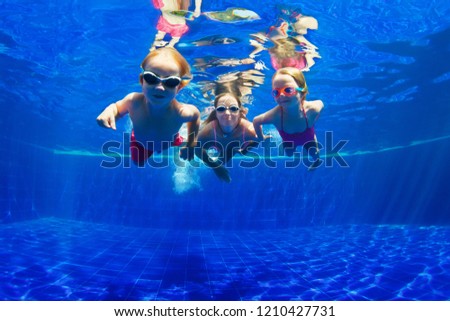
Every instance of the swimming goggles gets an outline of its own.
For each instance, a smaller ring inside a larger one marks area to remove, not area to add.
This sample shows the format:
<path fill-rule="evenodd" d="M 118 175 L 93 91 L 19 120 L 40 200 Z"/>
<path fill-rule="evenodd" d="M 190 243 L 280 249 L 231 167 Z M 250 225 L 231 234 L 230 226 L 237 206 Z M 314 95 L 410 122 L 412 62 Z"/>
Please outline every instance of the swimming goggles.
<path fill-rule="evenodd" d="M 304 89 L 300 87 L 293 88 L 295 87 L 286 86 L 288 87 L 278 88 L 274 88 L 272 91 L 272 95 L 276 98 L 280 97 L 281 93 L 282 93 L 286 96 L 290 97 L 296 95 L 298 91 L 299 92 L 300 92 Z"/>
<path fill-rule="evenodd" d="M 227 109 L 230 110 L 231 113 L 237 113 L 240 109 L 239 107 L 234 105 L 227 107 L 221 105 L 221 106 L 216 107 L 215 109 L 217 113 L 222 113 L 226 111 Z"/>
<path fill-rule="evenodd" d="M 171 76 L 164 78 L 162 78 L 150 71 L 143 71 L 142 75 L 146 83 L 150 85 L 156 85 L 160 83 L 162 83 L 165 87 L 174 88 L 181 84 L 182 79 L 180 77 L 176 76 Z"/>

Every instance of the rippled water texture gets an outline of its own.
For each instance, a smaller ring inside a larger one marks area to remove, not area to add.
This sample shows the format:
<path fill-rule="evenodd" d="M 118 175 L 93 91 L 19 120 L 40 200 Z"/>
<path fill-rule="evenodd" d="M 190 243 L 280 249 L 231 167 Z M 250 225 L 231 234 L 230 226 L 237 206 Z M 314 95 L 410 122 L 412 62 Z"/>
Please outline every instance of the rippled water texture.
<path fill-rule="evenodd" d="M 248 300 L 450 300 L 450 243 L 450 228 L 438 227 L 420 228 L 401 226 L 335 226 L 272 231 L 242 232 L 183 231 L 130 228 L 53 219 L 42 219 L 25 223 L 19 223 L 0 227 L 2 244 L 11 244 L 0 249 L 2 272 L 0 294 L 1 300 Z"/>

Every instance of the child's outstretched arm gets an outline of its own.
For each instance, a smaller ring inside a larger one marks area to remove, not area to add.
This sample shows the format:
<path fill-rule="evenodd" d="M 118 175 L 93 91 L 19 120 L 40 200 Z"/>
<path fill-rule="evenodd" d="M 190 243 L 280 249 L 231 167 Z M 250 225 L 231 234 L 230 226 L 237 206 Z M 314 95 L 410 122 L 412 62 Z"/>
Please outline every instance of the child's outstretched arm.
<path fill-rule="evenodd" d="M 260 140 L 257 135 L 253 125 L 253 123 L 249 122 L 249 126 L 246 129 L 246 135 L 245 140 L 241 147 L 239 151 L 242 155 L 246 155 L 251 148 L 255 148 L 259 146 Z M 266 137 L 269 138 L 269 137 L 270 136 Z"/>
<path fill-rule="evenodd" d="M 193 116 L 193 117 L 192 121 L 188 122 L 187 125 L 188 137 L 188 141 L 187 146 L 192 148 L 196 146 L 197 140 L 197 136 L 199 131 L 200 123 L 200 114 L 198 110 L 196 110 Z"/>
<path fill-rule="evenodd" d="M 182 114 L 184 119 L 187 124 L 188 141 L 186 147 L 183 147 L 180 151 L 180 157 L 185 160 L 191 161 L 194 157 L 194 150 L 197 144 L 197 137 L 200 125 L 200 111 L 194 106 L 190 105 L 183 108 Z"/>
<path fill-rule="evenodd" d="M 109 106 L 105 108 L 101 114 L 97 118 L 97 123 L 102 127 L 106 128 L 110 128 L 116 131 L 116 120 L 117 120 L 128 112 L 128 107 L 131 103 L 133 99 L 133 94 L 129 94 L 123 99 L 115 103 L 110 104 Z"/>
<path fill-rule="evenodd" d="M 266 112 L 266 113 L 256 116 L 253 120 L 253 126 L 257 136 L 260 141 L 264 141 L 267 137 L 263 134 L 262 127 L 263 124 L 273 124 L 274 122 L 275 112 L 277 108 L 276 107 Z"/>
<path fill-rule="evenodd" d="M 323 110 L 324 106 L 323 101 L 319 100 L 314 100 L 316 101 L 307 101 L 308 105 L 307 114 L 312 127 L 313 127 L 319 118 L 322 110 Z"/>
<path fill-rule="evenodd" d="M 204 148 L 199 148 L 201 149 L 196 150 L 197 157 L 198 157 L 203 161 L 205 165 L 211 168 L 219 179 L 228 183 L 232 182 L 231 181 L 231 178 L 228 171 L 221 160 L 212 160 L 209 156 L 207 152 Z"/>

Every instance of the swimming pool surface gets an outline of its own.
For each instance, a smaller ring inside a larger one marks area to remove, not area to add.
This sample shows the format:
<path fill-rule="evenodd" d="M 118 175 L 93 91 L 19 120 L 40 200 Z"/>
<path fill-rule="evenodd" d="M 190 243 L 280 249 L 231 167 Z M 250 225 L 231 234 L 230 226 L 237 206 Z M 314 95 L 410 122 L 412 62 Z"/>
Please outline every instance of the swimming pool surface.
<path fill-rule="evenodd" d="M 379 1 L 203 1 L 202 12 L 221 11 L 233 6 L 253 10 L 261 19 L 236 23 L 215 22 L 204 15 L 188 23 L 189 31 L 176 46 L 192 66 L 193 81 L 179 93 L 179 100 L 197 106 L 204 117 L 212 98 L 205 88 L 236 71 L 248 76 L 257 65 L 203 66 L 198 62 L 210 59 L 247 59 L 254 48 L 250 42 L 255 33 L 269 34 L 285 19 L 291 19 L 299 13 L 318 19 L 318 30 L 309 30 L 304 36 L 315 48 L 314 64 L 305 74 L 309 89 L 308 100 L 321 99 L 326 107 L 316 125 L 317 138 L 324 146 L 323 159 L 329 162 L 313 172 L 285 157 L 258 158 L 259 163 L 248 166 L 249 158 L 236 158 L 230 166 L 231 184 L 221 183 L 209 168 L 178 162 L 176 148 L 154 165 L 139 169 L 131 164 L 128 155 L 129 124 L 126 119 L 119 120 L 117 132 L 103 129 L 96 124 L 96 116 L 109 104 L 139 90 L 139 66 L 154 39 L 159 12 L 146 0 L 49 1 L 7 0 L 0 4 L 3 19 L 0 28 L 0 104 L 3 110 L 0 119 L 0 241 L 0 300 L 450 300 L 450 279 L 450 110 L 450 5 L 447 1 L 401 0 L 390 3 Z M 275 70 L 269 51 L 275 46 L 266 41 L 265 48 L 254 59 L 263 67 L 255 77 L 246 79 L 250 92 L 246 101 L 249 120 L 276 105 L 271 95 L 271 78 Z M 120 167 L 106 168 L 102 163 L 115 160 L 101 149 L 109 141 L 119 142 Z M 345 141 L 337 152 L 347 165 L 338 162 L 332 149 Z M 274 128 L 266 128 L 278 143 L 280 139 Z"/>

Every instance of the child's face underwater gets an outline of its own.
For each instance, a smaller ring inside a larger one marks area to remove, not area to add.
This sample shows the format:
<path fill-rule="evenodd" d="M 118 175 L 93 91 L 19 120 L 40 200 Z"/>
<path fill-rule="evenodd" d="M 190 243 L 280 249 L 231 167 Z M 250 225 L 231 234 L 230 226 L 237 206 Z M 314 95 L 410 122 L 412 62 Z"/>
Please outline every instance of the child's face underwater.
<path fill-rule="evenodd" d="M 220 98 L 217 104 L 216 111 L 216 115 L 220 125 L 223 127 L 228 126 L 235 127 L 238 125 L 240 117 L 240 111 L 238 103 L 234 97 L 226 95 L 226 96 Z M 236 107 L 238 108 L 236 111 Z"/>
<path fill-rule="evenodd" d="M 181 83 L 180 70 L 178 65 L 173 61 L 163 56 L 156 56 L 145 66 L 141 81 L 142 89 L 145 96 L 152 104 L 157 105 L 170 103 L 176 96 L 179 90 L 179 87 Z"/>
<path fill-rule="evenodd" d="M 275 100 L 278 104 L 282 106 L 296 103 L 297 105 L 299 102 L 300 94 L 296 89 L 294 93 L 287 94 L 284 89 L 287 88 L 291 88 L 295 89 L 299 87 L 298 86 L 294 79 L 288 75 L 281 74 L 274 77 L 272 85 L 273 90 L 277 89 L 279 91 L 279 95 L 275 96 Z"/>

